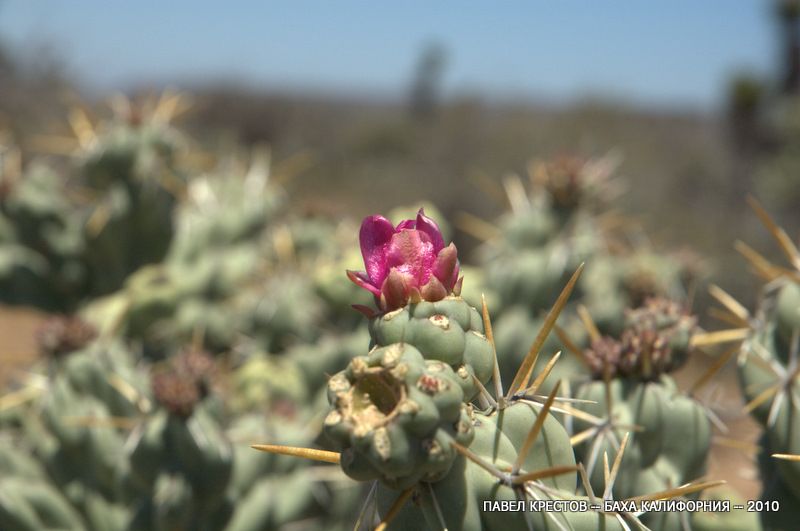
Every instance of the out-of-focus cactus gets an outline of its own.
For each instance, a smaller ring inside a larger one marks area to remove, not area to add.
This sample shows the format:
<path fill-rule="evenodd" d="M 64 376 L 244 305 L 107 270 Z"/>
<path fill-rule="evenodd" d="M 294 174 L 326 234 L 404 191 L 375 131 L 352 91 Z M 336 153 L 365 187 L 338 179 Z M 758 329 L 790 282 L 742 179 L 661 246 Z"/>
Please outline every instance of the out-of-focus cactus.
<path fill-rule="evenodd" d="M 154 398 L 161 407 L 152 412 L 133 440 L 130 457 L 132 481 L 142 497 L 134 515 L 132 527 L 136 529 L 200 529 L 215 521 L 226 521 L 233 509 L 227 503 L 225 492 L 233 470 L 233 453 L 226 435 L 203 399 L 207 393 L 213 362 L 209 355 L 189 350 L 171 359 L 166 367 L 157 370 L 153 375 L 152 382 Z"/>
<path fill-rule="evenodd" d="M 681 392 L 668 374 L 684 363 L 691 349 L 690 342 L 696 327 L 696 319 L 690 316 L 676 303 L 663 299 L 649 299 L 643 307 L 626 312 L 626 324 L 621 338 L 596 337 L 584 356 L 595 380 L 577 386 L 575 397 L 583 401 L 575 405 L 599 420 L 576 418 L 573 425 L 577 436 L 582 442 L 576 446 L 576 454 L 586 465 L 592 487 L 599 492 L 605 483 L 602 461 L 604 454 L 613 455 L 626 432 L 633 432 L 620 466 L 613 494 L 624 499 L 685 484 L 703 475 L 711 441 L 711 425 L 702 406 Z M 660 529 L 680 529 L 682 525 L 678 513 L 651 513 L 642 518 L 649 527 Z"/>
<path fill-rule="evenodd" d="M 13 304 L 28 304 L 51 310 L 64 310 L 81 298 L 85 283 L 86 268 L 81 257 L 86 247 L 81 234 L 84 221 L 79 213 L 70 202 L 62 176 L 48 167 L 34 162 L 21 177 L 8 185 L 8 189 L 0 201 L 0 219 L 3 229 L 0 233 L 0 296 L 5 302 Z"/>
<path fill-rule="evenodd" d="M 2 295 L 7 302 L 37 305 L 46 309 L 73 311 L 85 299 L 109 293 L 119 288 L 128 275 L 143 265 L 161 260 L 167 253 L 173 234 L 173 211 L 184 180 L 176 160 L 182 148 L 182 140 L 161 107 L 149 112 L 141 112 L 129 108 L 95 127 L 81 110 L 73 111 L 71 122 L 78 138 L 78 148 L 73 154 L 67 172 L 57 172 L 39 164 L 34 164 L 10 185 L 0 204 L 4 229 L 0 243 L 0 256 L 6 257 L 0 274 L 0 284 L 10 286 Z M 31 286 L 32 278 L 39 282 Z"/>
<path fill-rule="evenodd" d="M 167 254 L 173 234 L 173 214 L 176 204 L 175 194 L 182 188 L 184 179 L 175 161 L 181 140 L 176 130 L 154 113 L 150 116 L 135 116 L 133 110 L 130 115 L 119 117 L 95 131 L 95 140 L 88 143 L 86 151 L 78 156 L 80 182 L 94 198 L 85 233 L 85 257 L 90 295 L 109 293 L 119 288 L 127 276 L 143 265 L 161 260 Z"/>
<path fill-rule="evenodd" d="M 358 521 L 368 518 L 370 503 L 376 503 L 382 521 L 381 529 L 391 522 L 391 529 L 419 529 L 423 522 L 431 529 L 473 530 L 484 529 L 623 529 L 641 525 L 630 509 L 603 507 L 602 500 L 612 500 L 616 490 L 615 482 L 628 472 L 624 471 L 626 437 L 615 456 L 613 468 L 604 474 L 603 497 L 599 499 L 587 476 L 581 475 L 585 495 L 576 492 L 578 470 L 568 432 L 550 411 L 557 399 L 558 383 L 543 402 L 537 393 L 558 359 L 551 357 L 544 374 L 533 375 L 537 355 L 578 280 L 579 271 L 574 274 L 545 320 L 534 344 L 520 366 L 507 393 L 502 390 L 491 340 L 488 310 L 482 315 L 452 292 L 428 302 L 417 286 L 424 285 L 435 266 L 423 245 L 409 245 L 401 259 L 387 265 L 383 258 L 394 234 L 417 231 L 419 226 L 394 227 L 387 222 L 382 252 L 374 253 L 362 230 L 362 250 L 369 272 L 371 258 L 377 256 L 381 275 L 350 274 L 350 279 L 374 293 L 379 310 L 359 308 L 370 317 L 371 346 L 368 355 L 352 358 L 345 369 L 328 380 L 329 410 L 322 429 L 339 453 L 293 446 L 263 445 L 255 447 L 268 452 L 337 463 L 353 480 L 374 482 Z M 626 356 L 627 370 L 644 375 L 648 383 L 659 375 L 654 373 L 677 365 L 684 356 L 693 322 L 656 305 L 631 316 L 632 327 L 657 350 L 656 363 L 643 365 Z M 672 477 L 662 482 L 652 480 L 645 486 L 658 488 L 654 498 L 693 494 L 707 484 L 678 485 Z M 529 501 L 569 500 L 574 504 L 552 511 L 530 508 Z M 393 274 L 401 279 L 395 294 L 386 285 Z M 477 350 L 471 353 L 464 335 L 477 337 Z M 502 511 L 501 504 L 522 503 L 524 509 Z M 663 449 L 665 455 L 680 454 L 679 443 Z M 674 407 L 668 413 L 678 417 L 686 410 Z M 660 402 L 653 423 L 663 420 Z M 459 371 L 468 372 L 473 388 Z M 380 289 L 375 281 L 379 277 L 385 279 Z M 642 453 L 637 447 L 635 456 L 640 462 Z M 432 232 L 437 226 L 426 220 Z M 656 439 L 662 432 L 647 435 Z M 672 470 L 665 459 L 665 471 Z"/>
<path fill-rule="evenodd" d="M 751 413 L 765 431 L 761 439 L 762 453 L 759 460 L 763 485 L 762 502 L 779 504 L 780 511 L 762 511 L 761 518 L 765 529 L 772 530 L 790 529 L 800 516 L 800 434 L 800 418 L 795 402 L 799 391 L 797 375 L 800 364 L 800 259 L 800 253 L 790 238 L 755 200 L 751 200 L 751 205 L 790 261 L 791 269 L 773 264 L 743 243 L 740 248 L 758 275 L 768 282 L 763 289 L 755 311 L 750 312 L 740 305 L 722 298 L 730 318 L 741 326 L 732 338 L 742 338 L 741 331 L 747 331 L 741 346 L 737 365 L 742 391 L 747 402 L 745 410 Z"/>
<path fill-rule="evenodd" d="M 548 163 L 535 163 L 529 169 L 530 185 L 526 188 L 520 179 L 511 176 L 505 180 L 506 192 L 512 209 L 490 228 L 470 217 L 465 217 L 464 227 L 486 238 L 479 257 L 486 271 L 487 298 L 496 302 L 493 308 L 497 349 L 507 371 L 519 364 L 541 323 L 542 315 L 572 271 L 581 263 L 586 263 L 586 270 L 577 287 L 574 300 L 566 310 L 562 326 L 578 346 L 585 347 L 589 339 L 582 331 L 575 311 L 578 304 L 584 305 L 593 316 L 602 333 L 618 336 L 622 331 L 625 308 L 638 306 L 649 296 L 684 297 L 686 285 L 694 280 L 692 266 L 680 257 L 654 253 L 626 223 L 610 215 L 609 203 L 617 188 L 612 176 L 617 163 L 612 156 L 594 160 L 562 158 Z M 555 337 L 547 341 L 546 350 L 561 350 L 565 352 L 556 377 L 577 377 L 586 373 L 582 365 Z M 510 378 L 512 374 L 508 371 L 503 378 Z M 637 240 L 635 247 L 628 243 Z"/>
<path fill-rule="evenodd" d="M 398 343 L 373 350 L 367 357 L 355 357 L 343 372 L 333 376 L 328 384 L 329 399 L 334 408 L 325 418 L 324 433 L 342 449 L 342 469 L 350 476 L 360 481 L 376 479 L 396 489 L 405 489 L 421 481 L 436 482 L 446 475 L 457 454 L 450 442 L 469 445 L 473 436 L 471 408 L 464 403 L 460 384 L 453 370 L 446 363 L 425 360 L 418 350 L 408 345 Z"/>
<path fill-rule="evenodd" d="M 3 430 L 15 440 L 15 446 L 30 453 L 41 465 L 35 469 L 24 465 L 24 457 L 3 482 L 9 489 L 16 480 L 30 486 L 19 489 L 16 502 L 10 497 L 3 496 L 1 512 L 10 519 L 4 521 L 3 529 L 99 529 L 124 530 L 125 502 L 129 487 L 127 480 L 130 470 L 126 457 L 124 428 L 140 414 L 140 406 L 135 397 L 143 394 L 144 380 L 135 368 L 133 358 L 122 343 L 104 338 L 94 339 L 92 328 L 75 317 L 56 317 L 45 323 L 39 335 L 42 352 L 46 357 L 47 375 L 34 378 L 28 386 L 16 392 L 29 394 L 30 402 L 20 401 L 14 409 L 20 414 Z M 32 508 L 39 519 L 38 527 L 32 527 L 25 508 Z M 58 520 L 51 520 L 57 514 L 61 515 Z"/>
<path fill-rule="evenodd" d="M 415 220 L 404 220 L 395 227 L 385 218 L 378 216 L 367 217 L 363 222 L 360 233 L 361 248 L 367 273 L 348 272 L 348 276 L 356 284 L 370 291 L 383 312 L 376 314 L 371 310 L 362 307 L 363 312 L 370 315 L 371 345 L 385 347 L 397 343 L 404 343 L 416 347 L 425 359 L 444 362 L 452 368 L 466 400 L 471 400 L 478 394 L 479 386 L 487 382 L 492 372 L 492 349 L 483 332 L 483 323 L 480 314 L 459 296 L 461 284 L 456 247 L 451 243 L 447 248 L 437 225 L 420 210 Z"/>

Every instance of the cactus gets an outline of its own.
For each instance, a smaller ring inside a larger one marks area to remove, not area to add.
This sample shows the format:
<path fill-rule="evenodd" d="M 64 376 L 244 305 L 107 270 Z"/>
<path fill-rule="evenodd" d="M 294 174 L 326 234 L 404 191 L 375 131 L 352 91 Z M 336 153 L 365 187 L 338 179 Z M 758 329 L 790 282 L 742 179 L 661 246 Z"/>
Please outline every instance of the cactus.
<path fill-rule="evenodd" d="M 119 288 L 127 277 L 142 265 L 164 259 L 173 235 L 173 213 L 183 180 L 177 161 L 182 143 L 180 136 L 159 111 L 141 113 L 130 109 L 94 126 L 83 111 L 75 109 L 71 119 L 79 139 L 79 147 L 73 155 L 67 171 L 59 173 L 40 163 L 31 165 L 21 177 L 11 184 L 0 205 L 4 228 L 0 242 L 3 267 L 0 271 L 0 285 L 9 285 L 2 293 L 7 302 L 36 305 L 48 310 L 73 311 L 87 298 L 109 293 Z"/>
<path fill-rule="evenodd" d="M 615 485 L 615 495 L 626 498 L 685 484 L 702 476 L 711 442 L 711 425 L 702 406 L 680 392 L 668 373 L 680 367 L 686 360 L 691 349 L 690 342 L 696 330 L 696 319 L 685 313 L 676 303 L 663 299 L 648 299 L 642 307 L 627 312 L 623 334 L 618 340 L 606 336 L 596 337 L 584 356 L 595 380 L 578 385 L 575 396 L 582 401 L 575 406 L 598 419 L 576 418 L 573 424 L 577 439 L 576 454 L 586 465 L 592 487 L 597 491 L 603 487 L 604 477 L 601 460 L 604 454 L 616 451 L 625 433 L 635 431 L 623 457 Z M 680 515 L 667 513 L 651 513 L 642 518 L 648 526 L 660 529 L 681 529 Z"/>
<path fill-rule="evenodd" d="M 484 335 L 483 324 L 480 314 L 456 294 L 436 302 L 422 301 L 391 312 L 375 316 L 370 319 L 369 328 L 372 341 L 370 346 L 388 346 L 395 343 L 402 342 L 416 347 L 426 359 L 440 361 L 448 364 L 453 370 L 466 399 L 471 400 L 479 393 L 479 385 L 487 383 L 492 373 L 492 347 Z"/>
<path fill-rule="evenodd" d="M 579 277 L 580 269 L 572 277 L 545 319 L 532 348 L 523 360 L 506 395 L 499 381 L 487 307 L 482 315 L 452 292 L 458 289 L 454 280 L 444 295 L 435 290 L 423 289 L 435 277 L 438 261 L 430 257 L 445 248 L 442 241 L 429 247 L 413 243 L 442 240 L 433 220 L 418 217 L 415 224 L 403 222 L 396 228 L 376 215 L 365 219 L 361 232 L 362 251 L 368 273 L 347 272 L 351 280 L 374 294 L 378 310 L 358 308 L 370 317 L 371 346 L 368 355 L 352 358 L 344 371 L 335 375 L 327 382 L 330 406 L 322 432 L 336 452 L 270 444 L 255 448 L 276 454 L 288 454 L 340 464 L 343 471 L 357 481 L 372 481 L 374 486 L 361 512 L 363 517 L 374 502 L 383 520 L 381 529 L 390 521 L 393 529 L 419 529 L 421 521 L 432 529 L 627 529 L 629 524 L 642 525 L 625 509 L 603 511 L 588 477 L 582 474 L 583 494 L 576 489 L 576 464 L 569 435 L 557 418 L 549 414 L 557 398 L 558 382 L 543 403 L 536 395 L 558 359 L 555 355 L 531 382 L 539 352 Z M 648 404 L 656 410 L 646 436 L 660 443 L 666 429 L 675 429 L 676 419 L 693 410 L 653 381 L 684 360 L 694 322 L 668 305 L 653 303 L 642 311 L 631 313 L 632 347 L 654 355 L 650 364 L 625 358 L 625 370 L 639 375 L 659 396 L 648 396 Z M 705 451 L 693 454 L 681 446 L 683 432 L 663 448 L 657 473 L 644 474 L 637 487 L 656 488 L 654 497 L 689 495 L 710 484 L 684 484 L 684 480 L 704 464 Z M 633 444 L 633 458 L 625 453 L 628 437 L 624 438 L 611 471 L 605 470 L 603 500 L 628 487 L 631 460 L 639 463 L 643 452 Z M 561 512 L 530 510 L 513 512 L 487 511 L 484 504 L 533 500 L 572 500 L 574 507 Z M 489 346 L 472 357 L 463 339 L 466 331 Z M 400 259 L 387 260 L 396 241 L 408 242 Z M 697 434 L 698 446 L 708 450 L 708 427 Z M 464 386 L 466 380 L 459 370 L 467 371 L 475 387 Z M 494 396 L 485 387 L 494 376 Z M 668 408 L 663 403 L 649 404 L 649 400 L 669 400 Z M 677 423 L 690 432 L 695 425 Z M 379 227 L 377 239 L 371 229 Z M 427 238 L 413 232 L 420 232 L 420 225 Z"/>
<path fill-rule="evenodd" d="M 800 514 L 798 503 L 800 496 L 800 448 L 797 435 L 798 418 L 793 396 L 799 390 L 796 377 L 800 336 L 800 279 L 796 269 L 787 269 L 773 264 L 742 243 L 743 253 L 758 274 L 769 282 L 763 289 L 755 311 L 751 313 L 717 287 L 716 297 L 724 306 L 728 316 L 742 327 L 730 332 L 721 332 L 730 339 L 745 340 L 741 343 L 737 366 L 742 391 L 747 403 L 745 410 L 751 413 L 764 430 L 761 442 L 762 450 L 759 463 L 763 485 L 762 500 L 766 502 L 778 501 L 780 505 L 779 513 L 762 512 L 762 523 L 767 530 L 790 529 Z M 750 204 L 780 246 L 794 268 L 800 264 L 800 253 L 787 235 L 755 200 L 751 199 Z"/>
<path fill-rule="evenodd" d="M 518 365 L 541 324 L 541 316 L 571 272 L 581 263 L 586 262 L 586 269 L 577 287 L 573 301 L 565 311 L 562 327 L 577 346 L 586 347 L 590 339 L 581 328 L 576 312 L 578 305 L 586 306 L 602 333 L 617 336 L 623 332 L 625 308 L 639 306 L 649 296 L 683 297 L 687 286 L 695 277 L 694 264 L 680 255 L 671 256 L 655 252 L 642 244 L 642 236 L 625 223 L 613 226 L 606 222 L 610 200 L 615 193 L 616 184 L 612 176 L 617 163 L 612 156 L 591 160 L 564 158 L 533 164 L 529 167 L 530 184 L 527 188 L 518 177 L 508 177 L 504 183 L 512 210 L 499 218 L 491 235 L 480 249 L 479 259 L 486 272 L 487 299 L 494 302 L 495 337 L 499 356 L 506 371 L 504 379 L 512 378 L 512 368 Z M 547 342 L 546 350 L 564 350 L 557 373 L 549 385 L 558 377 L 577 378 L 586 375 L 585 367 L 559 339 L 554 337 Z M 489 229 L 467 216 L 464 225 L 474 233 L 484 235 Z"/>

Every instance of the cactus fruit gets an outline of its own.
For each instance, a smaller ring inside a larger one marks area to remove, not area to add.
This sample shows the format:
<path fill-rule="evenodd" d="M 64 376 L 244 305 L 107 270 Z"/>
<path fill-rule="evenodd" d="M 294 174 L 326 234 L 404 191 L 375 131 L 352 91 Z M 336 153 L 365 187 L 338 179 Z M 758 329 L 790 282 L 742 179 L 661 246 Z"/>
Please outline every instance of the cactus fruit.
<path fill-rule="evenodd" d="M 641 379 L 630 384 L 646 397 L 649 422 L 642 443 L 632 444 L 632 456 L 626 456 L 627 435 L 621 441 L 612 470 L 605 469 L 602 500 L 597 497 L 588 477 L 582 473 L 583 495 L 576 488 L 578 470 L 569 434 L 556 416 L 549 414 L 557 398 L 558 382 L 542 404 L 537 394 L 559 358 L 554 355 L 531 383 L 539 351 L 578 280 L 580 269 L 572 276 L 544 321 L 532 348 L 523 360 L 507 393 L 503 394 L 493 349 L 491 325 L 485 303 L 482 316 L 454 293 L 430 302 L 404 282 L 398 296 L 386 296 L 386 280 L 379 290 L 371 275 L 348 276 L 374 294 L 379 310 L 358 308 L 370 317 L 371 346 L 368 355 L 352 358 L 345 369 L 328 381 L 329 410 L 323 425 L 324 442 L 333 443 L 336 452 L 291 446 L 261 445 L 256 448 L 264 451 L 338 463 L 346 474 L 357 481 L 374 482 L 359 519 L 360 523 L 373 502 L 382 518 L 381 530 L 390 522 L 393 529 L 418 529 L 423 521 L 432 529 L 470 530 L 487 529 L 627 529 L 642 526 L 631 510 L 604 507 L 602 501 L 613 500 L 617 492 L 645 487 L 655 498 L 694 494 L 709 484 L 682 484 L 702 467 L 710 438 L 709 426 L 683 422 L 682 415 L 694 415 L 693 402 L 677 395 L 661 371 L 674 368 L 684 359 L 694 322 L 672 305 L 656 301 L 630 315 L 632 332 L 631 347 L 653 356 L 657 363 L 637 362 L 626 351 L 626 370 Z M 425 246 L 409 246 L 403 260 L 380 272 L 387 279 L 407 262 L 431 269 Z M 548 501 L 572 502 L 560 511 L 528 509 L 528 503 Z M 466 355 L 464 334 L 479 338 L 482 352 Z M 644 455 L 654 467 L 639 479 L 629 462 L 641 463 Z M 575 414 L 575 420 L 593 418 L 565 404 L 560 414 Z M 636 405 L 623 404 L 615 417 L 634 416 Z M 383 266 L 383 255 L 369 250 L 363 254 L 369 271 L 372 256 Z M 390 236 L 417 228 L 396 228 L 381 222 Z M 524 510 L 491 510 L 513 502 L 523 504 Z M 467 370 L 475 387 L 467 388 L 459 369 Z M 698 444 L 684 447 L 691 431 Z M 615 393 L 616 404 L 630 397 Z M 493 377 L 494 395 L 485 388 Z M 373 226 L 376 215 L 364 222 Z M 391 309 L 393 301 L 403 306 Z"/>
<path fill-rule="evenodd" d="M 450 296 L 437 302 L 422 301 L 390 312 L 374 316 L 370 319 L 369 328 L 373 346 L 388 346 L 395 343 L 404 343 L 415 346 L 426 359 L 444 362 L 452 368 L 466 400 L 470 400 L 476 396 L 479 391 L 479 385 L 475 379 L 483 385 L 491 378 L 493 363 L 492 347 L 483 332 L 483 323 L 479 313 L 458 296 Z"/>
<path fill-rule="evenodd" d="M 332 377 L 328 384 L 329 399 L 333 408 L 324 421 L 324 434 L 342 448 L 342 469 L 356 480 L 378 479 L 396 489 L 404 489 L 421 481 L 434 482 L 445 476 L 457 454 L 450 442 L 468 445 L 473 435 L 470 407 L 463 403 L 463 395 L 458 378 L 448 364 L 424 359 L 418 350 L 407 344 L 397 343 L 372 350 L 368 356 L 353 358 L 344 371 Z"/>

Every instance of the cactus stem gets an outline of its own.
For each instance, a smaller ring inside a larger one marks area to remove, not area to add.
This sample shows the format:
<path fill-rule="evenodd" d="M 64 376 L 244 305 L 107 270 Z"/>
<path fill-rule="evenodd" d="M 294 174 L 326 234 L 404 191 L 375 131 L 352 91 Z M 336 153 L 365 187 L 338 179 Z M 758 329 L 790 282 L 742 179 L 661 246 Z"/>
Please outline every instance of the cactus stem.
<path fill-rule="evenodd" d="M 501 236 L 501 231 L 498 227 L 487 221 L 470 213 L 464 212 L 459 212 L 455 219 L 455 225 L 461 230 L 478 240 L 484 242 L 493 240 Z"/>
<path fill-rule="evenodd" d="M 375 531 L 385 531 L 389 525 L 412 495 L 414 487 L 410 487 L 402 492 L 391 506 L 385 517 L 375 529 Z"/>
<path fill-rule="evenodd" d="M 556 383 L 547 400 L 540 411 L 523 444 L 519 451 L 511 472 L 514 476 L 518 473 L 521 467 L 540 432 L 546 418 L 549 412 L 561 383 L 560 381 Z"/>
<path fill-rule="evenodd" d="M 695 382 L 689 389 L 688 394 L 691 397 L 695 397 L 696 393 L 706 385 L 711 379 L 731 358 L 738 350 L 739 346 L 735 345 L 727 350 L 717 357 L 714 361 L 708 368 Z"/>
<path fill-rule="evenodd" d="M 694 493 L 727 484 L 725 480 L 718 480 L 714 481 L 697 481 L 688 483 L 683 486 L 645 495 L 637 496 L 630 498 L 625 501 L 634 501 L 636 502 L 648 500 L 654 500 L 669 499 Z"/>
<path fill-rule="evenodd" d="M 557 351 L 538 375 L 530 387 L 523 392 L 523 395 L 531 395 L 535 394 L 546 379 L 550 374 L 561 355 L 561 351 Z"/>
<path fill-rule="evenodd" d="M 553 326 L 557 336 L 563 345 L 585 365 L 588 366 L 588 362 L 587 361 L 584 353 L 571 339 L 564 329 L 557 325 Z"/>
<path fill-rule="evenodd" d="M 504 482 L 508 482 L 508 476 L 504 474 L 493 465 L 489 463 L 482 458 L 465 447 L 454 441 L 451 441 L 450 445 L 465 457 L 469 459 L 492 475 Z"/>
<path fill-rule="evenodd" d="M 588 310 L 584 305 L 580 304 L 577 308 L 578 315 L 590 337 L 591 341 L 596 341 L 601 338 L 601 334 L 595 323 Z"/>
<path fill-rule="evenodd" d="M 775 453 L 777 454 L 772 454 L 773 459 L 774 458 L 791 461 L 799 461 L 800 463 L 800 455 L 790 454 L 781 454 Z"/>
<path fill-rule="evenodd" d="M 690 342 L 690 346 L 694 348 L 724 343 L 746 340 L 751 328 L 747 328 L 739 328 L 703 333 L 693 335 Z"/>
<path fill-rule="evenodd" d="M 566 466 L 557 466 L 533 472 L 522 474 L 515 476 L 512 480 L 512 485 L 520 485 L 530 481 L 534 481 L 578 471 L 578 466 L 572 465 Z"/>
<path fill-rule="evenodd" d="M 583 269 L 585 264 L 581 263 L 565 286 L 551 309 L 547 315 L 541 329 L 536 337 L 532 346 L 519 368 L 506 395 L 507 400 L 514 396 L 519 389 L 526 387 L 540 350 L 572 292 Z"/>
<path fill-rule="evenodd" d="M 481 394 L 480 396 L 485 399 L 489 406 L 494 409 L 498 409 L 498 404 L 478 378 L 473 374 L 472 377 L 476 385 L 479 389 Z"/>
<path fill-rule="evenodd" d="M 492 378 L 495 389 L 495 395 L 500 402 L 504 402 L 502 381 L 499 368 L 499 365 L 490 317 L 488 310 L 488 308 L 484 294 L 481 295 L 482 311 L 482 318 L 486 337 L 492 347 L 493 359 L 493 371 Z"/>
<path fill-rule="evenodd" d="M 747 201 L 749 205 L 760 219 L 763 224 L 777 242 L 789 261 L 795 268 L 800 269 L 800 253 L 786 232 L 776 224 L 771 217 L 756 199 L 752 196 L 748 196 Z"/>
<path fill-rule="evenodd" d="M 611 468 L 610 473 L 606 478 L 605 489 L 603 496 L 604 500 L 610 496 L 620 468 L 623 456 L 629 440 L 630 432 L 626 432 L 623 438 L 613 464 Z M 604 459 L 606 459 L 605 465 L 607 469 L 607 454 L 604 454 Z"/>
<path fill-rule="evenodd" d="M 750 317 L 749 311 L 731 295 L 717 285 L 713 284 L 708 289 L 709 294 L 721 304 L 733 315 L 740 320 L 742 326 L 748 326 Z"/>
<path fill-rule="evenodd" d="M 264 444 L 251 445 L 251 448 L 261 451 L 270 453 L 297 457 L 336 464 L 339 464 L 341 456 L 338 452 L 334 452 L 310 448 Z"/>

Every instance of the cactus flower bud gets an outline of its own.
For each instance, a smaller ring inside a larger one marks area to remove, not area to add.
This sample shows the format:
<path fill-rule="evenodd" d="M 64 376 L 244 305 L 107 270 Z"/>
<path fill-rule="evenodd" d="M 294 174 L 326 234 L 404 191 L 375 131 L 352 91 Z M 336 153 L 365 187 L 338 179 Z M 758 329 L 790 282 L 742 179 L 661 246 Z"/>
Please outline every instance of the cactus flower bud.
<path fill-rule="evenodd" d="M 441 300 L 451 293 L 459 294 L 461 281 L 458 277 L 459 267 L 456 247 L 452 244 L 445 246 L 441 231 L 435 222 L 424 215 L 424 210 L 420 209 L 415 220 L 404 220 L 395 227 L 388 219 L 379 215 L 369 216 L 363 220 L 360 231 L 360 245 L 367 272 L 347 271 L 348 276 L 355 284 L 373 293 L 380 308 L 386 312 L 400 308 L 412 302 Z"/>

